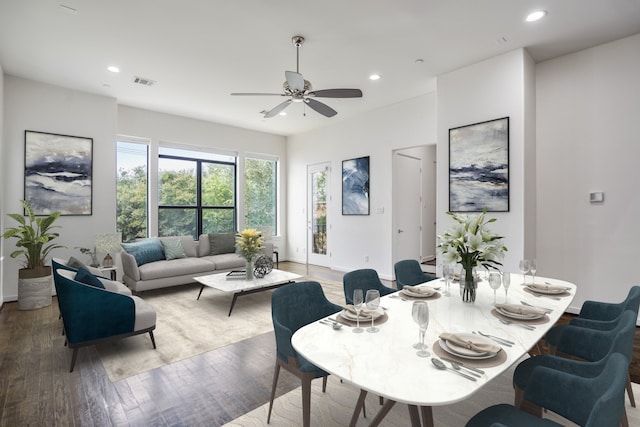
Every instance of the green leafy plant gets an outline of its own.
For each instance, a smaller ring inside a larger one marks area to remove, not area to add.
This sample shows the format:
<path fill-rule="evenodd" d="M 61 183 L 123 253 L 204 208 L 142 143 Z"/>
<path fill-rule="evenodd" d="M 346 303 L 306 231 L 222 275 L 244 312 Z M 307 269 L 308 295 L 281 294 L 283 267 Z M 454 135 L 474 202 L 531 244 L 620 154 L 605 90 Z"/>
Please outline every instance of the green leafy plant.
<path fill-rule="evenodd" d="M 25 256 L 24 268 L 29 269 L 40 269 L 45 267 L 47 257 L 52 250 L 58 248 L 64 248 L 64 246 L 51 243 L 54 239 L 59 238 L 59 233 L 51 231 L 61 227 L 52 225 L 62 213 L 60 212 L 55 212 L 45 217 L 36 217 L 31 207 L 27 201 L 21 199 L 21 202 L 27 215 L 17 214 L 6 214 L 11 218 L 20 224 L 17 227 L 7 228 L 2 236 L 4 239 L 14 238 L 18 239 L 16 246 L 23 249 L 16 250 L 9 255 L 13 258 Z"/>

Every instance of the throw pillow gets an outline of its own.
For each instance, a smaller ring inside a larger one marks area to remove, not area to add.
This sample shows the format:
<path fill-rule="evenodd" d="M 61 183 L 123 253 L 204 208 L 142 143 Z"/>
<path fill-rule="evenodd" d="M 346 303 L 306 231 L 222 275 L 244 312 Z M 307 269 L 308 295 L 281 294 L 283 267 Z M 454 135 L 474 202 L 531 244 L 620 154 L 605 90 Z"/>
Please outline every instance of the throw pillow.
<path fill-rule="evenodd" d="M 92 274 L 87 270 L 81 267 L 76 274 L 75 279 L 77 281 L 98 288 L 105 289 L 104 286 L 98 278 Z"/>
<path fill-rule="evenodd" d="M 81 268 L 87 269 L 87 266 L 76 258 L 72 256 L 73 257 L 70 257 L 66 264 L 67 266 L 77 270 Z"/>
<path fill-rule="evenodd" d="M 210 255 L 214 255 L 230 253 L 235 253 L 235 245 L 236 233 L 221 233 L 219 234 L 209 234 L 210 250 Z"/>
<path fill-rule="evenodd" d="M 165 256 L 167 260 L 186 258 L 185 250 L 180 240 L 176 238 L 177 239 L 162 239 L 161 241 Z"/>
<path fill-rule="evenodd" d="M 137 242 L 127 243 L 122 243 L 121 245 L 125 251 L 134 257 L 138 266 L 155 261 L 165 260 L 165 256 L 159 239 L 151 238 Z"/>

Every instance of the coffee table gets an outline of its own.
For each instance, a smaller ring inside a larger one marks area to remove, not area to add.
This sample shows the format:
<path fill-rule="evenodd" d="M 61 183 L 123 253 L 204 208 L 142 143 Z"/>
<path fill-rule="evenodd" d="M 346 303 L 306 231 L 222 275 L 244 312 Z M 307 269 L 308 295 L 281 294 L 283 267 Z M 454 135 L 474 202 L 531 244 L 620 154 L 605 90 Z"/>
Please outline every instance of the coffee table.
<path fill-rule="evenodd" d="M 240 296 L 277 288 L 287 284 L 292 283 L 303 277 L 302 275 L 274 269 L 263 278 L 255 278 L 249 281 L 242 278 L 228 278 L 228 272 L 196 277 L 193 279 L 201 284 L 201 287 L 197 299 L 199 299 L 205 286 L 213 288 L 227 293 L 232 292 L 233 296 L 228 316 L 230 316 L 237 299 Z"/>

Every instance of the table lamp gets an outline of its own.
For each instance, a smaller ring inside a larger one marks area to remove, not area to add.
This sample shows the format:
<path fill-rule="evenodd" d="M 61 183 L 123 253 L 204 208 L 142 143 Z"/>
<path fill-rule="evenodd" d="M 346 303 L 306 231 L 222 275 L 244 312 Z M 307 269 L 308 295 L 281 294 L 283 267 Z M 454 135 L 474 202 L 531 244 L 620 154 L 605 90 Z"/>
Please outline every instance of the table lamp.
<path fill-rule="evenodd" d="M 114 258 L 109 254 L 119 252 L 121 249 L 121 232 L 115 233 L 100 233 L 96 235 L 96 243 L 95 241 L 96 251 L 98 252 L 107 253 L 102 263 L 103 267 L 114 267 Z"/>

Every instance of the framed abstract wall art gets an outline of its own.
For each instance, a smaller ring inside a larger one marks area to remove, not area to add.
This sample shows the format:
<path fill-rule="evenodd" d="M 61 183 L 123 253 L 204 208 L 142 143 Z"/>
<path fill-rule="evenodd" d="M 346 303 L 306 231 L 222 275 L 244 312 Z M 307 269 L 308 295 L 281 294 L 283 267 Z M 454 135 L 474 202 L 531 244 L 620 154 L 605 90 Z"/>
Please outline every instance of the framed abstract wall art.
<path fill-rule="evenodd" d="M 368 156 L 342 161 L 342 215 L 369 215 L 370 206 L 369 193 L 370 160 Z"/>
<path fill-rule="evenodd" d="M 87 138 L 25 130 L 25 167 L 24 198 L 32 207 L 36 215 L 47 215 L 54 212 L 59 211 L 64 215 L 92 215 L 92 158 L 93 138 Z"/>
<path fill-rule="evenodd" d="M 449 211 L 454 212 L 479 212 L 485 209 L 492 212 L 509 212 L 509 116 L 498 119 L 449 129 Z"/>

